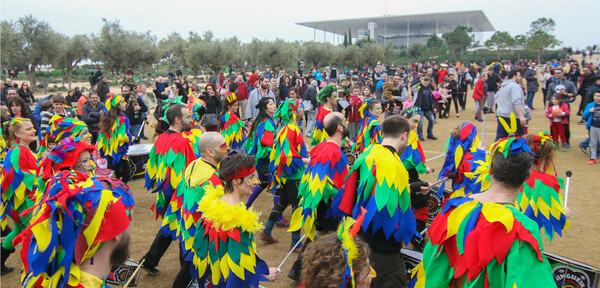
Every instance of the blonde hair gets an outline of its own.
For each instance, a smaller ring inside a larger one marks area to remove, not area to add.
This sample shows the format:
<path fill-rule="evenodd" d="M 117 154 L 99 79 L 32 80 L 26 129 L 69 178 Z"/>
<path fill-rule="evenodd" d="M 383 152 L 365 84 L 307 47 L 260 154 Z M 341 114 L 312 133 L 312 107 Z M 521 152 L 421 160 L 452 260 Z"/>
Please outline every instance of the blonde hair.
<path fill-rule="evenodd" d="M 6 129 L 6 133 L 7 137 L 6 141 L 7 147 L 9 147 L 16 143 L 17 138 L 16 133 L 23 128 L 23 127 L 26 122 L 31 123 L 31 119 L 18 117 L 11 120 L 10 123 Z"/>

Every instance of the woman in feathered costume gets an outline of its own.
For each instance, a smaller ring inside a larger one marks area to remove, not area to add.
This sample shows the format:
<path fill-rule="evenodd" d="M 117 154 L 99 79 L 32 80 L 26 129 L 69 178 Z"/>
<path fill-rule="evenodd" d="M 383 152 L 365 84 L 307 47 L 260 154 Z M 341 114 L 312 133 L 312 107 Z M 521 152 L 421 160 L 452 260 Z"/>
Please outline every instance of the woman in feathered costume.
<path fill-rule="evenodd" d="M 447 201 L 442 211 L 435 219 L 429 229 L 429 240 L 423 254 L 423 260 L 415 269 L 410 287 L 539 287 L 555 287 L 551 266 L 543 253 L 543 246 L 538 225 L 520 212 L 513 206 L 522 184 L 529 176 L 533 157 L 524 137 L 508 137 L 496 142 L 490 150 L 490 173 L 492 178 L 490 187 L 487 191 L 465 197 L 452 198 Z"/>
<path fill-rule="evenodd" d="M 260 183 L 254 187 L 252 194 L 248 199 L 246 206 L 250 207 L 254 201 L 264 189 L 268 188 L 270 174 L 269 169 L 269 158 L 274 144 L 275 138 L 276 126 L 272 118 L 276 111 L 277 107 L 273 99 L 268 97 L 261 98 L 256 106 L 256 108 L 259 112 L 251 127 L 249 136 L 244 144 L 244 147 L 249 155 L 253 155 L 255 158 L 258 177 Z M 279 198 L 277 195 L 274 199 L 274 205 L 278 202 Z"/>
<path fill-rule="evenodd" d="M 80 172 L 87 175 L 91 175 L 90 158 L 96 147 L 85 142 L 79 137 L 74 138 L 65 138 L 55 147 L 46 159 L 42 160 L 38 174 L 42 177 L 42 181 L 46 181 L 55 174 L 63 170 L 72 170 Z"/>
<path fill-rule="evenodd" d="M 253 234 L 261 229 L 262 225 L 258 220 L 260 216 L 250 208 L 246 208 L 242 200 L 243 195 L 250 195 L 254 185 L 252 176 L 255 170 L 253 157 L 236 154 L 227 157 L 220 163 L 219 176 L 225 187 L 209 187 L 199 205 L 199 209 L 202 214 L 196 233 L 193 247 L 195 251 L 193 262 L 199 275 L 192 275 L 192 279 L 200 278 L 199 284 L 203 288 L 205 281 L 210 281 L 213 287 L 259 287 L 259 281 L 274 281 L 278 274 L 278 268 L 269 268 L 265 262 L 258 257 Z"/>
<path fill-rule="evenodd" d="M 324 127 L 324 118 L 327 114 L 331 113 L 333 109 L 337 104 L 338 98 L 337 94 L 334 94 L 335 90 L 335 86 L 332 84 L 328 84 L 320 90 L 317 94 L 317 100 L 322 104 L 319 108 L 316 117 L 315 121 L 315 126 L 312 133 L 311 138 L 311 146 L 315 146 L 320 143 L 328 139 L 329 135 L 325 132 Z"/>
<path fill-rule="evenodd" d="M 206 106 L 203 100 L 195 100 L 195 102 L 191 102 L 187 104 L 191 115 L 193 120 L 191 124 L 192 127 L 190 131 L 183 132 L 183 136 L 191 142 L 196 158 L 200 158 L 200 152 L 197 145 L 199 137 L 204 133 L 202 125 L 203 120 L 206 113 Z"/>
<path fill-rule="evenodd" d="M 282 126 L 278 131 L 275 138 L 275 143 L 270 155 L 269 170 L 271 174 L 271 181 L 273 189 L 278 185 L 282 189 L 279 201 L 273 208 L 263 230 L 259 235 L 260 239 L 270 244 L 276 243 L 279 241 L 272 237 L 271 233 L 276 221 L 280 216 L 287 206 L 291 204 L 292 208 L 296 209 L 298 205 L 298 186 L 305 169 L 305 164 L 308 163 L 307 152 L 304 142 L 304 138 L 298 125 L 298 121 L 302 120 L 304 110 L 303 109 L 300 100 L 291 98 L 281 104 L 276 111 L 275 118 L 279 120 Z M 292 237 L 291 246 L 294 246 L 300 240 L 300 230 L 292 232 Z"/>
<path fill-rule="evenodd" d="M 531 175 L 523 184 L 521 188 L 521 193 L 518 194 L 516 204 L 517 209 L 533 220 L 538 224 L 540 229 L 543 227 L 547 238 L 551 241 L 555 233 L 562 237 L 562 231 L 568 228 L 570 224 L 563 206 L 564 195 L 560 194 L 560 189 L 564 187 L 562 178 L 556 176 L 553 163 L 555 156 L 555 152 L 557 148 L 548 132 L 541 132 L 536 135 L 528 135 L 526 139 L 528 144 L 534 155 L 534 161 L 531 171 Z"/>
<path fill-rule="evenodd" d="M 10 148 L 6 154 L 1 171 L 1 180 L 2 200 L 0 208 L 0 221 L 2 230 L 6 229 L 8 218 L 11 218 L 14 222 L 14 228 L 3 241 L 1 251 L 1 267 L 2 275 L 11 272 L 15 268 L 5 266 L 5 263 L 10 254 L 14 252 L 13 239 L 29 224 L 30 214 L 21 215 L 21 213 L 35 204 L 36 198 L 35 194 L 36 186 L 36 182 L 37 158 L 29 148 L 29 144 L 36 141 L 37 136 L 36 131 L 31 122 L 28 118 L 23 118 L 17 117 L 10 120 L 9 124 L 4 132 L 7 137 L 7 144 Z"/>
<path fill-rule="evenodd" d="M 219 126 L 219 132 L 222 134 L 231 150 L 241 151 L 245 140 L 245 135 L 244 131 L 245 125 L 243 121 L 237 117 L 236 113 L 239 108 L 238 100 L 235 94 L 230 92 L 226 94 L 226 98 L 223 104 L 222 114 L 220 115 Z"/>
<path fill-rule="evenodd" d="M 105 287 L 104 281 L 108 276 L 111 268 L 122 264 L 129 257 L 129 245 L 131 216 L 130 211 L 135 203 L 128 187 L 122 184 L 114 188 L 105 188 L 101 180 L 73 171 L 61 171 L 48 180 L 46 188 L 48 197 L 27 212 L 32 214 L 31 225 L 14 240 L 23 243 L 21 258 L 23 262 L 22 286 L 39 288 L 43 287 L 60 288 L 67 287 L 72 288 Z"/>
<path fill-rule="evenodd" d="M 477 127 L 472 123 L 466 122 L 453 129 L 446 145 L 446 156 L 445 161 L 438 175 L 438 180 L 447 177 L 451 172 L 455 175 L 452 181 L 452 197 L 459 197 L 479 193 L 483 191 L 482 184 L 466 176 L 466 174 L 475 172 L 480 165 L 486 160 L 486 152 L 479 148 L 480 141 L 477 135 Z M 438 191 L 438 197 L 442 195 L 445 187 L 445 182 L 443 182 Z"/>
<path fill-rule="evenodd" d="M 129 132 L 129 120 L 124 114 L 126 107 L 125 99 L 121 96 L 116 94 L 112 94 L 107 99 L 104 106 L 99 125 L 100 129 L 100 133 L 98 139 L 97 144 L 101 157 L 107 158 L 107 167 L 115 172 L 115 178 L 120 179 L 126 184 L 130 179 L 130 170 L 127 158 L 127 154 L 132 140 L 132 136 Z"/>
<path fill-rule="evenodd" d="M 377 119 L 383 114 L 382 106 L 380 101 L 372 98 L 365 101 L 359 109 L 361 116 L 360 128 L 354 143 L 352 150 L 355 153 L 360 153 L 370 145 L 374 143 L 380 143 L 382 139 L 381 134 L 381 126 Z"/>

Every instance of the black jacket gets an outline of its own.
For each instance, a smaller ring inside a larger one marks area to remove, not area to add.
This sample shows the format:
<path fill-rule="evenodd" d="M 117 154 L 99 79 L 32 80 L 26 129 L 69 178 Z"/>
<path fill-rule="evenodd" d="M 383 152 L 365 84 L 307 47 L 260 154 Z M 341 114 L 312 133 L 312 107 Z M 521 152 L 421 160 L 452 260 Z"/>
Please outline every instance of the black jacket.
<path fill-rule="evenodd" d="M 135 98 L 130 101 L 126 109 L 125 114 L 128 118 L 130 122 L 130 125 L 140 125 L 143 123 L 144 119 L 142 113 L 148 111 L 148 108 L 139 96 L 136 96 Z M 135 103 L 132 101 L 137 101 L 137 103 L 140 107 L 141 108 L 137 113 L 134 109 Z"/>
<path fill-rule="evenodd" d="M 89 130 L 93 132 L 99 131 L 99 124 L 103 107 L 99 101 L 94 109 L 89 102 L 86 102 L 82 108 L 82 119 L 87 125 Z"/>
<path fill-rule="evenodd" d="M 108 84 L 101 80 L 97 82 L 97 90 L 96 90 L 101 103 L 103 103 L 106 101 L 108 93 L 110 92 L 110 88 L 109 88 Z"/>
<path fill-rule="evenodd" d="M 315 108 L 319 106 L 318 103 L 316 96 L 317 95 L 317 91 L 315 87 L 311 86 L 309 86 L 305 91 L 303 95 L 303 100 L 310 100 L 312 104 Z"/>
<path fill-rule="evenodd" d="M 423 91 L 422 84 L 420 83 L 415 87 L 416 95 L 417 93 L 417 98 L 414 103 L 414 106 L 416 106 L 420 108 L 424 111 L 434 111 L 435 107 L 435 105 L 433 101 L 433 92 L 430 88 L 429 99 L 430 107 L 423 107 L 423 98 L 425 97 Z"/>

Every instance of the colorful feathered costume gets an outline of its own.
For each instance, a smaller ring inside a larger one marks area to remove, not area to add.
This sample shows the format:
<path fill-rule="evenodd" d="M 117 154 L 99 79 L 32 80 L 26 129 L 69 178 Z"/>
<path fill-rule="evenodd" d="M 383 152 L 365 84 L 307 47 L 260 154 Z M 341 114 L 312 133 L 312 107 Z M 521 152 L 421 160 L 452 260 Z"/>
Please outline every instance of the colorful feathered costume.
<path fill-rule="evenodd" d="M 132 140 L 132 136 L 129 132 L 130 125 L 127 117 L 122 114 L 118 114 L 112 127 L 109 134 L 105 134 L 101 131 L 100 131 L 97 144 L 101 157 L 110 157 L 112 160 L 112 165 L 118 166 L 119 162 L 126 157 Z M 110 96 L 106 101 L 103 111 L 107 116 L 111 109 L 118 109 L 117 107 L 121 101 L 122 96 L 114 94 Z"/>
<path fill-rule="evenodd" d="M 274 145 L 276 126 L 273 120 L 269 118 L 265 118 L 249 136 L 244 144 L 244 148 L 246 149 L 248 155 L 252 155 L 255 157 L 256 165 L 256 169 L 260 171 L 263 169 L 268 172 L 269 157 Z"/>
<path fill-rule="evenodd" d="M 88 129 L 87 125 L 83 122 L 77 119 L 69 118 L 62 117 L 58 115 L 54 115 L 51 119 L 47 128 L 46 133 L 42 139 L 40 143 L 40 147 L 38 153 L 38 157 L 41 157 L 42 153 L 47 149 L 48 143 L 51 138 L 53 142 L 57 144 L 61 142 L 64 138 L 72 138 L 79 137 L 83 140 L 85 140 L 85 137 L 90 137 L 88 134 Z"/>
<path fill-rule="evenodd" d="M 365 101 L 362 105 L 359 110 L 361 116 L 360 129 L 355 140 L 352 150 L 355 153 L 360 153 L 370 145 L 376 143 L 381 143 L 382 139 L 381 130 L 381 126 L 375 117 L 368 111 L 367 106 L 376 98 L 372 98 Z"/>
<path fill-rule="evenodd" d="M 145 188 L 152 193 L 157 193 L 157 198 L 155 203 L 152 208 L 156 213 L 156 219 L 164 216 L 167 206 L 177 187 L 181 181 L 186 167 L 190 163 L 195 159 L 195 154 L 190 141 L 181 134 L 172 130 L 168 130 L 160 135 L 154 145 L 149 154 L 145 175 Z"/>
<path fill-rule="evenodd" d="M 483 202 L 464 197 L 448 199 L 441 213 L 434 220 L 429 230 L 429 241 L 424 249 L 423 260 L 415 269 L 409 287 L 529 287 L 556 287 L 550 265 L 542 253 L 543 247 L 539 230 L 535 223 L 514 208 L 495 203 Z M 465 286 L 457 286 L 462 280 Z"/>
<path fill-rule="evenodd" d="M 446 145 L 446 158 L 438 176 L 438 180 L 448 176 L 450 173 L 454 173 L 455 177 L 452 181 L 452 188 L 453 192 L 452 197 L 457 197 L 479 193 L 483 191 L 481 184 L 473 179 L 465 176 L 465 174 L 474 172 L 486 158 L 486 152 L 478 148 L 479 142 L 476 126 L 469 122 L 459 125 L 460 132 L 458 138 L 450 136 Z M 437 196 L 440 197 L 444 190 L 445 186 L 445 181 L 440 186 Z"/>
<path fill-rule="evenodd" d="M 231 112 L 226 112 L 220 119 L 221 127 L 219 132 L 222 134 L 226 142 L 231 150 L 241 151 L 245 140 L 244 133 L 245 124 L 235 113 Z M 227 97 L 227 104 L 225 109 L 228 109 L 232 105 L 238 102 L 238 101 L 234 93 L 230 93 Z"/>
<path fill-rule="evenodd" d="M 407 146 L 403 152 L 400 157 L 404 166 L 408 170 L 414 168 L 419 174 L 423 174 L 427 172 L 426 162 L 426 158 L 424 153 L 420 142 L 417 135 L 414 131 L 410 131 Z"/>
<path fill-rule="evenodd" d="M 266 281 L 265 275 L 269 275 L 269 269 L 266 263 L 258 257 L 253 234 L 261 229 L 262 225 L 259 221 L 259 215 L 246 207 L 241 202 L 233 206 L 221 200 L 219 196 L 224 194 L 223 188 L 209 186 L 199 205 L 199 210 L 202 214 L 196 233 L 193 247 L 195 252 L 193 263 L 198 270 L 198 275 L 192 274 L 192 279 L 200 277 L 200 283 L 204 283 L 209 280 L 214 287 L 259 287 L 259 281 Z"/>
<path fill-rule="evenodd" d="M 206 111 L 205 104 L 202 100 L 198 100 L 196 99 L 194 103 L 188 103 L 188 107 L 193 120 L 191 124 L 192 128 L 191 130 L 182 133 L 184 137 L 190 141 L 195 154 L 195 158 L 200 158 L 200 153 L 198 143 L 199 138 L 204 132 L 200 126 L 202 118 Z"/>
<path fill-rule="evenodd" d="M 304 172 L 305 168 L 302 158 L 307 158 L 307 151 L 304 142 L 304 138 L 295 118 L 294 110 L 301 105 L 300 100 L 294 99 L 288 99 L 279 106 L 274 117 L 280 120 L 281 125 L 275 137 L 275 143 L 270 155 L 269 171 L 271 172 L 271 180 L 272 184 L 276 183 L 282 186 L 287 179 L 294 180 L 299 180 Z M 273 189 L 276 186 L 272 185 Z"/>
<path fill-rule="evenodd" d="M 335 196 L 329 213 L 339 218 L 346 216 L 357 217 L 363 207 L 367 210 L 362 227 L 362 232 L 375 234 L 382 229 L 386 239 L 405 244 L 409 243 L 416 234 L 416 223 L 414 215 L 411 209 L 408 172 L 404 167 L 397 153 L 380 144 L 373 144 L 365 150 L 352 166 L 343 189 Z"/>
<path fill-rule="evenodd" d="M 93 261 L 93 256 L 104 243 L 114 238 L 125 231 L 131 225 L 130 210 L 135 204 L 130 190 L 124 185 L 107 191 L 100 181 L 78 172 L 62 171 L 51 178 L 47 183 L 45 200 L 26 213 L 33 213 L 30 226 L 14 240 L 23 243 L 21 258 L 24 263 L 22 281 L 22 287 L 71 287 L 84 288 L 84 284 L 97 283 L 102 284 L 103 280 L 81 270 L 80 265 L 87 260 Z"/>
<path fill-rule="evenodd" d="M 71 169 L 76 166 L 80 154 L 84 151 L 88 151 L 90 155 L 95 151 L 95 146 L 91 145 L 84 141 L 79 136 L 74 138 L 65 138 L 58 144 L 48 156 L 47 158 L 42 161 L 39 170 L 43 170 L 42 178 L 45 181 L 54 175 L 54 173 L 58 172 L 64 169 Z M 38 171 L 40 175 L 42 171 Z M 84 171 L 78 171 L 84 173 Z"/>
<path fill-rule="evenodd" d="M 543 227 L 546 237 L 551 241 L 555 233 L 562 237 L 562 231 L 568 228 L 570 224 L 563 206 L 563 196 L 559 190 L 564 187 L 563 179 L 554 175 L 537 171 L 532 168 L 530 178 L 526 180 L 521 188 L 521 193 L 518 194 L 516 204 L 517 209 L 537 223 L 540 229 Z M 539 153 L 541 145 L 542 147 L 547 140 L 554 146 L 551 136 L 546 131 L 533 136 L 533 148 L 534 152 Z M 546 170 L 543 166 L 539 168 Z"/>
<path fill-rule="evenodd" d="M 319 144 L 312 149 L 310 153 L 310 162 L 301 180 L 298 192 L 300 199 L 298 209 L 295 210 L 291 220 L 289 231 L 297 231 L 303 226 L 308 238 L 313 242 L 316 229 L 319 219 L 324 219 L 334 197 L 344 185 L 345 179 L 348 173 L 348 161 L 338 145 L 332 142 L 327 141 Z"/>
<path fill-rule="evenodd" d="M 326 115 L 332 112 L 332 110 L 322 105 L 318 110 L 315 121 L 315 126 L 312 133 L 311 138 L 311 146 L 313 147 L 322 142 L 328 140 L 329 136 L 324 128 L 324 119 Z M 328 84 L 320 90 L 317 94 L 317 100 L 322 103 L 326 103 L 328 97 L 338 97 L 332 94 L 335 92 L 335 86 L 331 84 Z"/>
<path fill-rule="evenodd" d="M 196 159 L 188 165 L 185 171 L 184 177 L 177 187 L 177 189 L 170 202 L 165 215 L 161 229 L 164 235 L 171 235 L 174 240 L 179 240 L 184 255 L 188 255 L 189 259 L 186 256 L 186 260 L 191 261 L 191 255 L 188 254 L 192 249 L 196 227 L 201 215 L 198 209 L 198 204 L 204 195 L 205 191 L 208 186 L 222 186 L 215 167 L 201 159 Z"/>

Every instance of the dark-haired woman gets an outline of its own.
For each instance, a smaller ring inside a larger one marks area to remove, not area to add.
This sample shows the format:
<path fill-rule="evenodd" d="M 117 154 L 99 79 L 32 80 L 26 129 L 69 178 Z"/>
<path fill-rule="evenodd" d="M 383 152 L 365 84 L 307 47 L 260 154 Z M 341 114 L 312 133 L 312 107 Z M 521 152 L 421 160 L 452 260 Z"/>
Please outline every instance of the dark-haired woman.
<path fill-rule="evenodd" d="M 192 279 L 199 278 L 199 284 L 203 287 L 205 282 L 210 281 L 212 286 L 223 287 L 259 287 L 259 281 L 274 281 L 279 272 L 277 268 L 269 268 L 265 262 L 258 257 L 254 240 L 254 233 L 260 230 L 262 225 L 259 221 L 259 215 L 243 204 L 242 197 L 251 194 L 254 186 L 255 162 L 254 157 L 234 154 L 224 158 L 220 163 L 219 176 L 224 185 L 216 187 L 209 186 L 197 209 L 202 213 L 196 232 L 193 247 L 195 252 L 193 262 Z"/>
<path fill-rule="evenodd" d="M 279 94 L 278 92 L 279 101 L 283 102 L 284 101 L 289 98 L 289 91 L 292 86 L 291 83 L 290 77 L 285 75 L 279 86 Z"/>
<path fill-rule="evenodd" d="M 120 179 L 126 184 L 130 179 L 130 171 L 129 164 L 126 158 L 132 139 L 129 129 L 130 124 L 128 119 L 124 114 L 126 107 L 126 103 L 123 96 L 112 94 L 106 101 L 104 112 L 101 116 L 99 127 L 100 133 L 97 144 L 101 156 L 107 158 L 107 167 L 115 172 L 115 178 Z"/>
<path fill-rule="evenodd" d="M 18 91 L 19 96 L 26 102 L 24 103 L 30 104 L 34 102 L 35 100 L 33 93 L 32 93 L 28 83 L 27 82 L 23 82 L 21 85 L 21 86 Z"/>
<path fill-rule="evenodd" d="M 268 185 L 268 180 L 270 175 L 269 170 L 269 159 L 272 148 L 273 149 L 276 126 L 272 117 L 275 113 L 276 109 L 276 105 L 273 99 L 268 97 L 264 97 L 257 103 L 256 108 L 259 112 L 257 117 L 253 123 L 248 138 L 244 144 L 244 147 L 249 155 L 253 155 L 256 160 L 255 165 L 260 183 L 255 186 L 246 204 L 247 207 L 250 207 L 254 201 Z M 274 197 L 274 204 L 278 203 L 278 197 Z"/>
<path fill-rule="evenodd" d="M 30 120 L 35 130 L 38 131 L 39 136 L 39 126 L 29 108 L 26 104 L 24 100 L 19 97 L 13 97 L 8 99 L 7 103 L 8 111 L 9 116 L 13 118 L 16 117 L 26 118 Z M 37 143 L 38 142 L 34 141 L 29 144 L 29 148 L 33 151 L 37 151 Z"/>
<path fill-rule="evenodd" d="M 205 91 L 201 95 L 200 99 L 204 101 L 206 105 L 206 114 L 202 126 L 205 127 L 206 131 L 213 131 L 218 132 L 218 116 L 220 113 L 222 104 L 221 97 L 217 92 L 215 85 L 209 82 L 205 87 Z"/>

